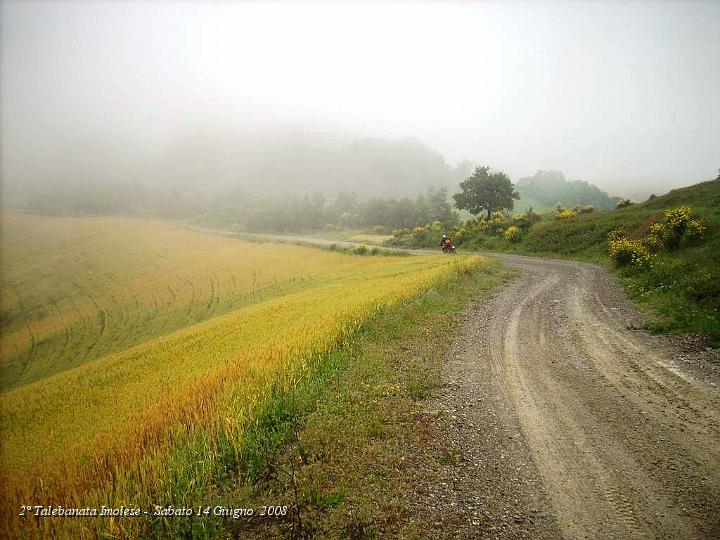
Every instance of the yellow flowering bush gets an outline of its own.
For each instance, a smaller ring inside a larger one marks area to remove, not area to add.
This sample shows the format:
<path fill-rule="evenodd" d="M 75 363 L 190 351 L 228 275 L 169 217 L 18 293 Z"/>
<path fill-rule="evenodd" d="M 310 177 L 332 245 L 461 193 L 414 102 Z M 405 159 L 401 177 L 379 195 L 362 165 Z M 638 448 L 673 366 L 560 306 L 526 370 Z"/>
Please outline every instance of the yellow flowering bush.
<path fill-rule="evenodd" d="M 461 243 L 465 241 L 469 236 L 468 231 L 465 227 L 461 226 L 453 228 L 452 232 L 452 236 L 453 240 L 457 243 Z"/>
<path fill-rule="evenodd" d="M 626 237 L 622 237 L 610 241 L 609 248 L 609 254 L 611 259 L 613 259 L 618 266 L 624 266 L 631 265 L 637 267 L 642 267 L 648 265 L 652 259 L 652 254 L 641 240 L 632 240 Z"/>
<path fill-rule="evenodd" d="M 555 218 L 559 220 L 570 219 L 575 218 L 577 214 L 571 209 L 566 208 L 561 211 L 555 214 Z"/>
<path fill-rule="evenodd" d="M 488 223 L 488 228 L 496 234 L 503 234 L 509 219 L 502 212 L 498 211 L 492 212 L 490 221 Z"/>
<path fill-rule="evenodd" d="M 514 225 L 512 225 L 506 229 L 504 233 L 504 237 L 507 241 L 511 242 L 515 242 L 519 241 L 521 233 L 520 228 Z"/>
<path fill-rule="evenodd" d="M 483 232 L 487 230 L 488 228 L 488 221 L 483 217 L 482 217 L 478 219 L 472 224 L 472 230 L 476 232 Z"/>
<path fill-rule="evenodd" d="M 665 212 L 663 220 L 652 224 L 647 236 L 647 241 L 648 245 L 658 247 L 662 246 L 671 251 L 678 248 L 682 244 L 701 238 L 706 228 L 702 220 L 694 217 L 690 207 L 684 205 Z"/>
<path fill-rule="evenodd" d="M 423 227 L 417 226 L 419 227 L 415 227 L 412 231 L 412 233 L 415 237 L 419 237 L 426 231 L 425 227 Z"/>
<path fill-rule="evenodd" d="M 611 242 L 617 240 L 624 238 L 628 238 L 623 227 L 618 227 L 609 232 L 608 237 L 608 238 Z"/>

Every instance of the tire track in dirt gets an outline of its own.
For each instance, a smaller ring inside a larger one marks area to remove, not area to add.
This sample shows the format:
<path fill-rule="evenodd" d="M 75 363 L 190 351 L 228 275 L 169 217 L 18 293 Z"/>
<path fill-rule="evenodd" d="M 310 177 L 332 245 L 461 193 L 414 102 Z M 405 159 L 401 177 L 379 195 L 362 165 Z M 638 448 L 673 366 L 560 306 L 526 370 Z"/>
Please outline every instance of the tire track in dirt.
<path fill-rule="evenodd" d="M 720 537 L 720 452 L 718 448 L 720 402 L 717 389 L 673 368 L 672 355 L 641 332 L 627 330 L 625 319 L 636 315 L 613 287 L 604 269 L 587 264 L 498 255 L 501 260 L 523 272 L 523 276 L 495 298 L 489 311 L 495 315 L 491 321 L 471 323 L 488 331 L 487 348 L 478 348 L 477 360 L 496 379 L 513 405 L 564 536 L 593 538 Z"/>

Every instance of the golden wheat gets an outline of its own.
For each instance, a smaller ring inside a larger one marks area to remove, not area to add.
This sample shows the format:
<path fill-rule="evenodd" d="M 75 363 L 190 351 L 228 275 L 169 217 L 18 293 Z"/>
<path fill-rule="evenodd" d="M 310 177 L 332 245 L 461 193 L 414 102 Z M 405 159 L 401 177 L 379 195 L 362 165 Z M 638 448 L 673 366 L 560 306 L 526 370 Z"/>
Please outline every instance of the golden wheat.
<path fill-rule="evenodd" d="M 167 490 L 172 478 L 183 477 L 182 461 L 168 461 L 168 456 L 180 449 L 194 448 L 202 440 L 202 463 L 210 469 L 220 440 L 238 441 L 270 387 L 280 381 L 289 388 L 306 372 L 313 359 L 330 353 L 379 310 L 414 295 L 464 268 L 480 264 L 480 258 L 412 257 L 358 257 L 287 245 L 256 245 L 133 220 L 79 220 L 22 216 L 15 219 L 38 226 L 34 221 L 58 220 L 76 242 L 60 241 L 58 248 L 28 246 L 28 255 L 18 246 L 9 245 L 20 257 L 9 264 L 21 264 L 29 274 L 35 272 L 39 289 L 14 289 L 17 305 L 40 304 L 43 294 L 59 299 L 63 280 L 78 281 L 76 277 L 48 276 L 34 258 L 62 260 L 55 268 L 84 268 L 85 291 L 101 306 L 127 306 L 129 298 L 136 299 L 133 317 L 154 306 L 153 314 L 173 312 L 193 304 L 176 294 L 174 303 L 162 304 L 154 291 L 179 275 L 216 275 L 216 283 L 251 283 L 248 273 L 262 267 L 265 280 L 304 280 L 302 286 L 286 288 L 216 316 L 211 310 L 203 322 L 192 323 L 104 357 L 15 388 L 0 397 L 3 450 L 0 462 L 0 482 L 4 485 L 2 502 L 3 530 L 14 535 L 23 526 L 17 515 L 20 504 L 52 503 L 78 507 L 90 504 L 146 504 Z M 93 536 L 101 530 L 133 535 L 112 520 L 89 525 L 81 520 L 40 522 L 38 532 Z M 105 308 L 104 328 L 85 335 L 120 334 L 128 329 L 127 310 Z M 49 309 L 46 319 L 36 318 L 58 334 L 78 323 L 71 317 L 59 318 Z M 129 255 L 120 246 L 127 237 L 143 236 L 143 250 L 132 247 Z M 111 254 L 95 236 L 98 228 L 114 240 Z M 73 256 L 55 253 L 55 249 L 73 251 Z M 212 297 L 210 284 L 202 301 Z M 217 290 L 248 291 L 247 287 Z M 69 339 L 66 348 L 81 342 Z M 103 276 L 114 275 L 105 286 Z M 92 261 L 98 257 L 108 257 L 101 263 Z M 168 266 L 157 259 L 174 261 Z"/>

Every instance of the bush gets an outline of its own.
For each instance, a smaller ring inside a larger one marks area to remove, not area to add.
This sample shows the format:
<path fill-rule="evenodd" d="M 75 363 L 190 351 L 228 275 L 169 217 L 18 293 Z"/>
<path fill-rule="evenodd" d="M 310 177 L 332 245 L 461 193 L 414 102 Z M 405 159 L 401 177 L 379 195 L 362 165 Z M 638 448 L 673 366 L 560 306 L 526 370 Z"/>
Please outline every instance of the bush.
<path fill-rule="evenodd" d="M 609 246 L 609 257 L 614 260 L 617 266 L 624 266 L 631 265 L 635 267 L 643 267 L 649 265 L 653 256 L 641 240 L 632 240 L 626 237 L 611 240 Z"/>
<path fill-rule="evenodd" d="M 442 222 L 438 221 L 433 221 L 430 226 L 430 230 L 433 232 L 439 233 L 443 230 L 444 226 Z"/>
<path fill-rule="evenodd" d="M 526 230 L 535 223 L 540 220 L 540 216 L 539 216 L 532 211 L 532 207 L 526 213 L 522 214 L 514 214 L 511 219 L 513 225 L 517 226 L 522 230 Z"/>
<path fill-rule="evenodd" d="M 634 204 L 629 200 L 631 199 L 624 199 L 626 200 L 621 200 L 617 202 L 616 207 L 618 209 L 620 209 L 628 207 Z"/>
<path fill-rule="evenodd" d="M 610 242 L 617 240 L 625 238 L 627 238 L 627 235 L 623 227 L 617 227 L 609 232 L 608 234 L 608 238 Z"/>
<path fill-rule="evenodd" d="M 535 212 L 534 211 L 532 206 L 530 206 L 525 214 L 525 217 L 527 221 L 530 225 L 532 225 L 540 221 L 541 220 L 541 216 Z"/>
<path fill-rule="evenodd" d="M 702 220 L 693 217 L 693 213 L 690 207 L 686 206 L 682 206 L 665 211 L 663 220 L 652 224 L 647 237 L 647 244 L 654 248 L 665 247 L 668 251 L 672 251 L 680 247 L 681 245 L 690 243 L 702 237 L 706 228 Z"/>
<path fill-rule="evenodd" d="M 572 210 L 567 208 L 555 214 L 555 219 L 562 220 L 575 218 L 577 214 Z"/>
<path fill-rule="evenodd" d="M 466 225 L 469 230 L 474 233 L 480 233 L 485 232 L 488 228 L 488 222 L 485 217 L 481 217 L 468 221 Z"/>
<path fill-rule="evenodd" d="M 505 230 L 504 235 L 505 239 L 510 242 L 516 242 L 520 240 L 521 231 L 519 227 L 512 225 Z"/>
<path fill-rule="evenodd" d="M 499 235 L 504 233 L 508 220 L 506 216 L 502 212 L 498 211 L 492 212 L 490 221 L 487 224 L 487 228 L 494 233 Z"/>
<path fill-rule="evenodd" d="M 459 244 L 462 243 L 468 239 L 468 232 L 466 228 L 462 226 L 458 226 L 453 228 L 451 236 L 454 242 Z"/>

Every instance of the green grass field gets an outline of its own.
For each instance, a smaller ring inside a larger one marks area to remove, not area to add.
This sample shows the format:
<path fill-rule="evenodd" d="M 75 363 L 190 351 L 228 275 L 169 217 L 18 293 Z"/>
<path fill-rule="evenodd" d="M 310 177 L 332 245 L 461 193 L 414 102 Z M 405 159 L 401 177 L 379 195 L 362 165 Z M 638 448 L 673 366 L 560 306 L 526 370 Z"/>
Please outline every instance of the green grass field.
<path fill-rule="evenodd" d="M 223 475 L 217 471 L 244 467 L 244 433 L 269 393 L 293 389 L 315 364 L 353 337 L 356 331 L 376 314 L 434 286 L 489 263 L 478 257 L 363 257 L 289 245 L 248 243 L 141 220 L 105 218 L 54 218 L 10 213 L 2 217 L 2 366 L 4 394 L 0 397 L 3 450 L 0 460 L 3 530 L 12 537 L 23 529 L 16 510 L 28 500 L 67 505 L 142 505 L 179 496 L 184 483 Z M 39 534 L 135 536 L 142 526 L 139 522 L 45 521 Z"/>

